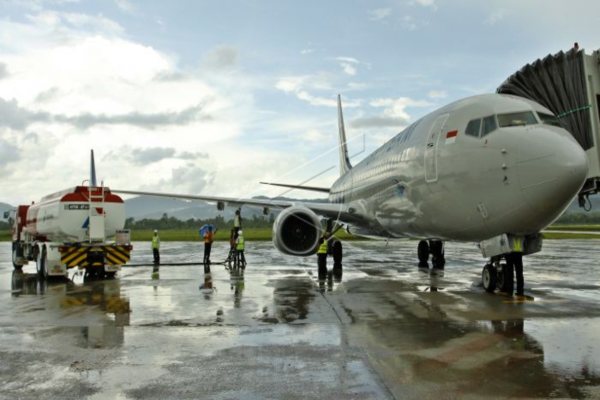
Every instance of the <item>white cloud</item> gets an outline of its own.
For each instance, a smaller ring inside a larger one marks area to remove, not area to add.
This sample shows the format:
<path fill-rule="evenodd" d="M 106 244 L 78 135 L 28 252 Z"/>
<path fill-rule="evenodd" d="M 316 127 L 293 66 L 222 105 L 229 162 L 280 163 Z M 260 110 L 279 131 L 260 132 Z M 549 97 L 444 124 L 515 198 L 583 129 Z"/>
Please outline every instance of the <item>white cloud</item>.
<path fill-rule="evenodd" d="M 301 100 L 303 100 L 312 105 L 317 106 L 322 106 L 335 107 L 337 106 L 337 102 L 335 99 L 316 96 L 312 95 L 305 90 L 301 90 L 296 92 L 297 97 Z"/>
<path fill-rule="evenodd" d="M 316 106 L 336 107 L 337 103 L 334 93 L 328 78 L 322 75 L 304 75 L 302 76 L 290 76 L 281 78 L 275 83 L 275 88 L 289 94 L 293 94 L 299 99 L 311 105 Z M 315 95 L 313 91 L 326 91 L 331 94 L 330 97 Z M 350 107 L 355 106 L 355 103 L 350 103 Z"/>
<path fill-rule="evenodd" d="M 345 74 L 351 76 L 355 76 L 357 73 L 357 67 L 360 63 L 356 58 L 350 57 L 336 57 L 337 62 L 338 61 L 340 66 Z"/>
<path fill-rule="evenodd" d="M 497 9 L 499 10 L 495 10 L 491 13 L 489 15 L 484 22 L 485 22 L 485 24 L 493 26 L 505 19 L 508 15 L 509 14 L 507 10 L 503 9 Z"/>
<path fill-rule="evenodd" d="M 352 76 L 356 75 L 357 71 L 356 66 L 353 64 L 343 62 L 339 64 L 346 75 Z"/>
<path fill-rule="evenodd" d="M 412 31 L 416 30 L 418 28 L 418 24 L 417 23 L 412 16 L 406 15 L 401 18 L 400 23 L 403 28 L 407 30 Z"/>
<path fill-rule="evenodd" d="M 208 53 L 204 58 L 204 64 L 209 67 L 217 70 L 230 69 L 236 67 L 238 63 L 239 53 L 237 49 L 233 47 L 229 46 L 219 46 Z"/>
<path fill-rule="evenodd" d="M 130 1 L 126 0 L 115 0 L 115 2 L 118 8 L 127 13 L 132 13 L 135 9 L 133 5 Z"/>
<path fill-rule="evenodd" d="M 287 93 L 294 92 L 298 91 L 306 80 L 308 78 L 305 76 L 291 76 L 289 77 L 285 77 L 278 80 L 275 86 L 277 89 Z"/>
<path fill-rule="evenodd" d="M 310 48 L 306 48 L 308 49 L 302 49 L 300 52 L 300 54 L 305 55 L 309 54 L 314 53 L 315 50 Z"/>
<path fill-rule="evenodd" d="M 392 8 L 378 8 L 369 11 L 369 18 L 374 21 L 380 21 L 385 19 L 390 16 L 392 12 Z"/>
<path fill-rule="evenodd" d="M 447 92 L 443 90 L 430 90 L 428 93 L 428 97 L 432 98 L 433 99 L 442 99 L 447 97 Z"/>
<path fill-rule="evenodd" d="M 180 192 L 191 192 L 217 184 L 209 178 L 219 173 L 217 162 L 206 162 L 209 148 L 211 160 L 244 160 L 252 167 L 253 151 L 247 158 L 239 155 L 249 151 L 241 145 L 220 145 L 242 133 L 242 124 L 256 117 L 250 110 L 253 98 L 247 94 L 249 79 L 213 69 L 183 72 L 178 69 L 176 60 L 158 50 L 127 39 L 119 25 L 101 16 L 42 11 L 22 23 L 0 19 L 0 65 L 3 73 L 0 82 L 0 154 L 2 183 L 14 189 L 9 193 L 2 193 L 2 200 L 13 203 L 34 200 L 46 194 L 80 182 L 85 178 L 90 148 L 94 148 L 100 161 L 103 155 L 111 154 L 110 160 L 98 162 L 98 173 L 110 186 L 134 189 L 143 187 Z M 235 67 L 237 60 L 237 50 L 225 46 L 209 52 L 205 58 L 212 65 Z M 228 191 L 244 184 L 230 172 L 226 172 L 230 178 Z M 254 177 L 244 176 L 255 183 L 264 170 L 249 168 Z M 206 172 L 197 181 L 186 169 Z M 157 186 L 157 182 L 166 182 L 163 188 Z M 282 161 L 275 153 L 271 159 Z M 121 149 L 130 149 L 130 153 L 123 153 Z"/>
<path fill-rule="evenodd" d="M 412 0 L 408 3 L 411 5 L 417 5 L 425 7 L 429 7 L 435 10 L 437 10 L 436 0 Z"/>
<path fill-rule="evenodd" d="M 309 104 L 314 106 L 337 107 L 336 93 L 333 88 L 327 77 L 322 75 L 317 75 L 313 76 L 307 75 L 301 76 L 290 76 L 281 78 L 275 83 L 275 88 L 289 94 L 293 94 L 299 99 Z M 357 107 L 361 101 L 355 100 L 353 101 L 345 101 L 343 106 L 348 108 Z M 312 94 L 316 91 L 323 91 L 327 92 L 327 96 Z"/>
<path fill-rule="evenodd" d="M 431 105 L 428 101 L 416 100 L 406 97 L 400 98 L 378 98 L 370 101 L 369 104 L 371 107 L 383 109 L 381 113 L 376 115 L 364 116 L 354 119 L 351 123 L 352 126 L 358 128 L 383 127 L 389 127 L 400 128 L 406 125 L 412 118 L 406 110 L 409 107 L 426 107 Z"/>

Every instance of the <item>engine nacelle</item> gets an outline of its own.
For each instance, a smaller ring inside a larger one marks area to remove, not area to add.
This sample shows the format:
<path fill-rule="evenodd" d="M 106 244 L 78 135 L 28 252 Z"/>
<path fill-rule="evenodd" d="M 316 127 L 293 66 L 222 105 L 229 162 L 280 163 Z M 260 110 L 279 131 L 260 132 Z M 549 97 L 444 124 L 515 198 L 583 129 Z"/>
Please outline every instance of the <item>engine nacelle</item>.
<path fill-rule="evenodd" d="M 295 206 L 284 209 L 277 217 L 273 226 L 273 241 L 276 248 L 281 252 L 285 254 L 297 256 L 307 256 L 316 253 L 319 244 L 318 242 L 323 233 L 320 218 L 311 210 L 305 207 Z"/>

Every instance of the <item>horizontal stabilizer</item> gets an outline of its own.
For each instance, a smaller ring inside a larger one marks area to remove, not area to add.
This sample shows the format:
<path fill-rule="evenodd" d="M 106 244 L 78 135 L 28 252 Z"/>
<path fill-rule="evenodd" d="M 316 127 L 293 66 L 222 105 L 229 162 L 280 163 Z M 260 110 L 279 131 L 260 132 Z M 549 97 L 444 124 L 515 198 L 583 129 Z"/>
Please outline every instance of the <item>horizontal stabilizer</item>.
<path fill-rule="evenodd" d="M 330 188 L 319 187 L 307 186 L 299 185 L 285 184 L 279 183 L 259 182 L 262 184 L 276 186 L 303 190 L 319 192 L 328 193 L 330 192 Z"/>

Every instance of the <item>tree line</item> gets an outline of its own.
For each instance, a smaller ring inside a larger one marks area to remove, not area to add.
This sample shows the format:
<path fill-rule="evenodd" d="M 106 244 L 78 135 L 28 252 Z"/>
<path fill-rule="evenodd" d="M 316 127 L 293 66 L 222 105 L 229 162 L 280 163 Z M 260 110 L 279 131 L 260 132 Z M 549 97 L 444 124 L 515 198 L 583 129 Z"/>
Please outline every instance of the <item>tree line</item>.
<path fill-rule="evenodd" d="M 576 225 L 595 224 L 600 224 L 600 212 L 590 212 L 584 213 L 578 212 L 580 213 L 566 213 L 561 216 L 554 224 L 572 224 Z"/>
<path fill-rule="evenodd" d="M 194 229 L 198 229 L 205 224 L 213 224 L 219 230 L 229 229 L 233 227 L 233 219 L 226 220 L 220 215 L 213 218 L 203 219 L 199 219 L 191 218 L 186 220 L 182 220 L 169 216 L 165 213 L 160 219 L 151 219 L 145 218 L 140 220 L 136 220 L 131 217 L 126 219 L 125 224 L 125 229 L 139 230 L 160 229 L 158 230 Z M 242 227 L 253 228 L 270 228 L 273 224 L 275 216 L 272 214 L 268 217 L 254 215 L 252 218 L 243 218 L 242 223 Z"/>

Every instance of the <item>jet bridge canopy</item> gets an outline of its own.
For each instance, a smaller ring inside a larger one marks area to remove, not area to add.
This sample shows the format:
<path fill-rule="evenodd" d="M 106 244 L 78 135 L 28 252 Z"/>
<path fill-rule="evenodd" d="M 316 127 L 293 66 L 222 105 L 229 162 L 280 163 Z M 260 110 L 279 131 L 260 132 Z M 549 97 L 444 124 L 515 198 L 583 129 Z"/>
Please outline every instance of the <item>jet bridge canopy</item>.
<path fill-rule="evenodd" d="M 568 51 L 547 56 L 523 67 L 511 76 L 498 87 L 497 93 L 517 95 L 535 101 L 551 110 L 557 117 L 561 125 L 571 133 L 587 153 L 589 167 L 588 178 L 580 194 L 580 205 L 584 205 L 584 200 L 588 195 L 600 192 L 600 51 L 596 50 L 590 55 L 586 55 L 584 51 L 574 48 Z"/>

